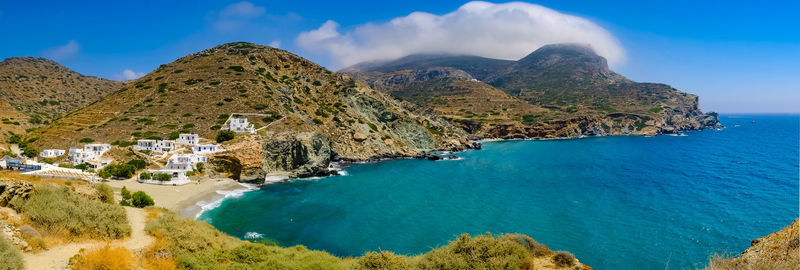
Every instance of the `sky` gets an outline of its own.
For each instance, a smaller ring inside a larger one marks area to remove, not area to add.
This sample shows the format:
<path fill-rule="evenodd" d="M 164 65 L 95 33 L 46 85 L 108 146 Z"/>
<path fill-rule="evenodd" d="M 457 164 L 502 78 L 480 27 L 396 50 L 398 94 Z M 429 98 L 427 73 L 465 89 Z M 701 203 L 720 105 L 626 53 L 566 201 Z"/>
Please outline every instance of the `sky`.
<path fill-rule="evenodd" d="M 285 49 L 334 70 L 362 61 L 393 58 L 415 53 L 443 53 L 468 54 L 507 59 L 520 58 L 547 43 L 575 42 L 588 44 L 608 60 L 613 70 L 635 81 L 667 83 L 680 90 L 699 95 L 702 109 L 730 113 L 800 113 L 800 1 L 584 1 L 552 0 L 517 2 L 420 1 L 258 1 L 18 1 L 0 0 L 0 59 L 19 56 L 47 57 L 83 74 L 118 80 L 128 80 L 143 76 L 159 66 L 189 54 L 227 42 L 246 41 Z"/>

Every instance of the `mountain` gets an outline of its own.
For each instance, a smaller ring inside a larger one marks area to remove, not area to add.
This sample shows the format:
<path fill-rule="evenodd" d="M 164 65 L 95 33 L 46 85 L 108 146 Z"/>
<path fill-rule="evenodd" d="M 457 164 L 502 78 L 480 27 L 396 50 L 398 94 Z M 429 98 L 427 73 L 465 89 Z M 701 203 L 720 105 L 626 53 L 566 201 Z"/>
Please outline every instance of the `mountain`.
<path fill-rule="evenodd" d="M 3 117 L 0 127 L 0 131 L 9 131 L 19 134 L 30 128 L 38 127 L 57 119 L 63 115 L 97 101 L 121 87 L 124 83 L 95 77 L 82 75 L 48 59 L 32 57 L 5 58 L 0 64 L 0 113 Z M 8 136 L 7 132 L 1 133 Z"/>
<path fill-rule="evenodd" d="M 380 63 L 357 64 L 344 70 L 356 78 L 401 99 L 407 99 L 411 96 L 426 96 L 409 100 L 437 111 L 461 111 L 460 117 L 447 116 L 454 124 L 461 125 L 466 122 L 474 128 L 466 129 L 478 137 L 495 138 L 539 138 L 634 134 L 653 135 L 708 128 L 720 127 L 715 113 L 705 114 L 700 110 L 697 96 L 684 93 L 664 84 L 634 82 L 610 70 L 605 59 L 597 54 L 588 46 L 576 44 L 555 44 L 541 47 L 522 59 L 515 61 L 496 60 L 478 57 L 435 55 L 417 55 Z M 488 114 L 475 114 L 473 109 L 477 105 L 473 102 L 459 102 L 445 106 L 441 100 L 478 100 L 481 96 L 479 88 L 489 91 L 500 91 L 530 106 L 523 107 L 494 99 L 501 96 L 487 94 L 482 103 L 495 105 L 500 111 L 509 112 L 501 121 L 492 116 L 497 114 L 497 108 L 490 109 Z M 444 68 L 451 69 L 447 74 L 457 74 L 461 71 L 473 77 L 449 76 L 448 83 L 444 84 L 439 80 L 414 80 L 402 81 L 403 74 L 416 74 Z M 442 90 L 452 88 L 455 81 L 472 81 L 471 90 L 453 94 Z M 474 83 L 477 79 L 485 84 Z"/>
<path fill-rule="evenodd" d="M 239 180 L 263 180 L 267 173 L 294 176 L 308 176 L 328 173 L 327 168 L 331 160 L 364 160 L 383 157 L 411 156 L 438 149 L 463 149 L 471 146 L 464 132 L 434 115 L 393 99 L 351 79 L 348 75 L 332 72 L 314 63 L 283 50 L 247 43 L 229 43 L 186 56 L 159 68 L 103 99 L 53 122 L 29 135 L 38 139 L 32 145 L 38 149 L 51 148 L 63 149 L 81 144 L 80 140 L 122 144 L 142 138 L 166 139 L 181 133 L 197 133 L 204 138 L 214 138 L 223 123 L 232 113 L 247 118 L 259 129 L 255 136 L 239 136 L 225 147 L 228 151 L 211 160 Z"/>

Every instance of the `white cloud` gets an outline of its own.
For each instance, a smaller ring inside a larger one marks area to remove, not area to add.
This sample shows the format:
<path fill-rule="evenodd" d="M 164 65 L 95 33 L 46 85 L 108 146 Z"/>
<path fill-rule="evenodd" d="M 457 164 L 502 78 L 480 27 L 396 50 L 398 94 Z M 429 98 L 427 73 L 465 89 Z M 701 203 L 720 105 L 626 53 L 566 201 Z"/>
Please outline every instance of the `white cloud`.
<path fill-rule="evenodd" d="M 129 69 L 124 69 L 121 74 L 116 74 L 113 76 L 114 80 L 124 81 L 137 79 L 144 76 L 146 74 L 143 72 L 135 72 Z"/>
<path fill-rule="evenodd" d="M 79 53 L 81 45 L 75 40 L 70 40 L 67 44 L 60 46 L 45 49 L 41 53 L 43 56 L 57 61 L 66 60 L 73 57 Z"/>
<path fill-rule="evenodd" d="M 427 53 L 443 53 L 476 55 L 493 58 L 516 60 L 525 56 L 541 46 L 554 43 L 575 43 L 590 44 L 598 54 L 605 57 L 611 65 L 617 64 L 624 59 L 624 51 L 619 43 L 608 31 L 586 19 L 561 13 L 543 6 L 519 2 L 499 4 L 477 1 L 472 1 L 452 12 L 440 16 L 423 12 L 415 12 L 403 17 L 399 17 L 384 23 L 368 23 L 357 26 L 351 31 L 339 32 L 339 24 L 333 21 L 327 21 L 315 30 L 301 33 L 296 39 L 296 43 L 302 48 L 313 53 L 322 53 L 328 55 L 336 68 L 372 60 L 389 60 L 412 54 Z"/>
<path fill-rule="evenodd" d="M 249 20 L 265 14 L 266 10 L 264 7 L 258 6 L 246 1 L 229 5 L 221 10 L 213 24 L 214 29 L 220 32 L 234 32 L 244 28 L 248 24 Z"/>
<path fill-rule="evenodd" d="M 219 16 L 226 17 L 254 17 L 259 16 L 265 14 L 266 10 L 264 7 L 257 6 L 247 1 L 243 1 L 238 3 L 229 5 L 222 9 Z"/>
<path fill-rule="evenodd" d="M 271 47 L 276 48 L 280 48 L 280 46 L 281 42 L 279 41 L 274 41 L 268 44 Z"/>

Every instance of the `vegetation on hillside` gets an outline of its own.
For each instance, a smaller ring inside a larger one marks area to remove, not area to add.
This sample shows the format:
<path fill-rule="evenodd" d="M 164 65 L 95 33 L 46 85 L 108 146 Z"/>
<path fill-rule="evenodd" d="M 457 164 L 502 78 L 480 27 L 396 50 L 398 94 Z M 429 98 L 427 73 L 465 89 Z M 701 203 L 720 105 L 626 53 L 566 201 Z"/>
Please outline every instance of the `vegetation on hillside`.
<path fill-rule="evenodd" d="M 128 223 L 125 211 L 120 206 L 92 199 L 76 194 L 67 186 L 60 186 L 45 184 L 37 187 L 28 199 L 16 198 L 10 202 L 11 206 L 26 217 L 37 226 L 51 233 L 75 237 L 83 237 L 107 239 L 116 239 L 130 235 L 131 229 Z"/>
<path fill-rule="evenodd" d="M 20 270 L 24 269 L 24 262 L 21 254 L 18 248 L 13 245 L 7 240 L 5 235 L 0 235 L 0 270 Z"/>

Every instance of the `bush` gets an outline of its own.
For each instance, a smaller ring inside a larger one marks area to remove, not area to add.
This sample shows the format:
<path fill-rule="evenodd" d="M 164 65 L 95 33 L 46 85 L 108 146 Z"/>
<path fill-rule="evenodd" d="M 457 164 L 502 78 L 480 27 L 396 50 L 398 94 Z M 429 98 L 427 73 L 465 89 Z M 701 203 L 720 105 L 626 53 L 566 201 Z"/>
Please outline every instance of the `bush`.
<path fill-rule="evenodd" d="M 471 237 L 467 234 L 462 234 L 457 240 L 451 241 L 449 245 L 430 251 L 430 252 L 420 256 L 419 264 L 419 268 L 426 269 L 532 269 L 531 261 L 533 257 L 525 246 L 513 238 L 507 237 L 494 237 L 490 235 L 480 235 L 475 237 Z"/>
<path fill-rule="evenodd" d="M 43 185 L 36 188 L 27 200 L 16 198 L 10 203 L 13 208 L 26 216 L 33 222 L 46 230 L 57 233 L 62 232 L 75 236 L 84 236 L 108 239 L 115 239 L 130 235 L 131 229 L 128 223 L 125 210 L 118 206 L 109 204 L 83 197 L 74 193 L 67 187 L 59 187 L 51 185 Z"/>
<path fill-rule="evenodd" d="M 144 192 L 142 191 L 138 191 L 134 193 L 133 193 L 131 201 L 132 206 L 139 208 L 143 208 L 145 207 L 154 205 L 154 202 L 152 198 Z"/>
<path fill-rule="evenodd" d="M 102 171 L 98 172 L 98 176 L 105 180 L 105 179 L 109 179 L 111 177 L 111 173 L 105 170 L 100 170 Z"/>
<path fill-rule="evenodd" d="M 25 146 L 23 149 L 23 154 L 28 157 L 31 158 L 35 157 L 38 155 L 38 151 L 37 150 L 30 146 Z"/>
<path fill-rule="evenodd" d="M 59 163 L 58 167 L 65 168 L 74 168 L 74 166 L 68 163 Z"/>
<path fill-rule="evenodd" d="M 121 190 L 121 196 L 123 199 L 124 200 L 130 200 L 132 196 L 130 192 L 126 187 L 127 186 L 123 186 L 123 188 Z M 149 178 L 149 175 L 148 176 Z"/>
<path fill-rule="evenodd" d="M 127 200 L 122 200 L 121 202 L 120 200 L 120 205 L 122 206 L 131 207 L 131 205 L 129 201 Z"/>
<path fill-rule="evenodd" d="M 234 139 L 235 135 L 236 134 L 232 131 L 228 130 L 220 130 L 217 135 L 216 140 L 219 144 L 220 143 Z"/>
<path fill-rule="evenodd" d="M 564 251 L 559 251 L 557 252 L 556 252 L 552 259 L 555 265 L 559 267 L 570 267 L 574 265 L 575 263 L 575 258 L 571 253 Z"/>
<path fill-rule="evenodd" d="M 72 264 L 71 269 L 76 270 L 89 270 L 112 269 L 129 270 L 136 269 L 134 265 L 136 259 L 129 249 L 122 247 L 111 247 L 108 243 L 105 247 L 77 255 L 69 260 Z"/>
<path fill-rule="evenodd" d="M 85 163 L 80 163 L 82 164 L 75 165 L 74 168 L 77 169 L 84 170 L 84 171 L 88 169 L 88 165 Z"/>
<path fill-rule="evenodd" d="M 171 179 L 171 175 L 169 174 L 164 173 L 160 173 L 153 175 L 153 177 L 154 180 L 163 181 L 170 181 Z"/>
<path fill-rule="evenodd" d="M 138 159 L 134 160 L 132 160 L 126 163 L 129 165 L 130 165 L 134 166 L 136 169 L 140 170 L 146 168 L 148 164 L 147 163 L 146 161 Z"/>
<path fill-rule="evenodd" d="M 111 175 L 115 177 L 128 179 L 132 177 L 137 169 L 136 165 L 126 164 L 111 164 L 107 166 L 101 171 L 107 172 Z"/>
<path fill-rule="evenodd" d="M 139 179 L 143 180 L 147 180 L 151 179 L 151 177 L 149 173 L 147 172 L 142 172 L 141 174 L 140 172 Z"/>
<path fill-rule="evenodd" d="M 203 162 L 200 162 L 196 163 L 196 170 L 201 173 L 203 172 L 204 168 L 204 164 Z"/>
<path fill-rule="evenodd" d="M 388 251 L 381 251 L 380 253 L 374 252 L 367 252 L 359 259 L 357 264 L 356 269 L 361 269 L 370 270 L 374 269 L 391 270 L 397 270 L 410 269 L 409 264 L 407 260 L 404 256 L 400 256 Z"/>
<path fill-rule="evenodd" d="M 95 141 L 94 139 L 90 138 L 83 138 L 78 141 L 81 143 L 91 143 Z"/>
<path fill-rule="evenodd" d="M 0 259 L 2 259 L 2 263 L 0 263 L 0 270 L 20 270 L 24 269 L 24 262 L 21 254 L 19 250 L 12 244 L 7 240 L 5 235 L 0 235 Z"/>
<path fill-rule="evenodd" d="M 92 186 L 98 191 L 100 200 L 106 203 L 114 204 L 116 203 L 114 199 L 114 194 L 113 190 L 109 185 L 100 183 L 102 184 L 96 184 Z"/>

